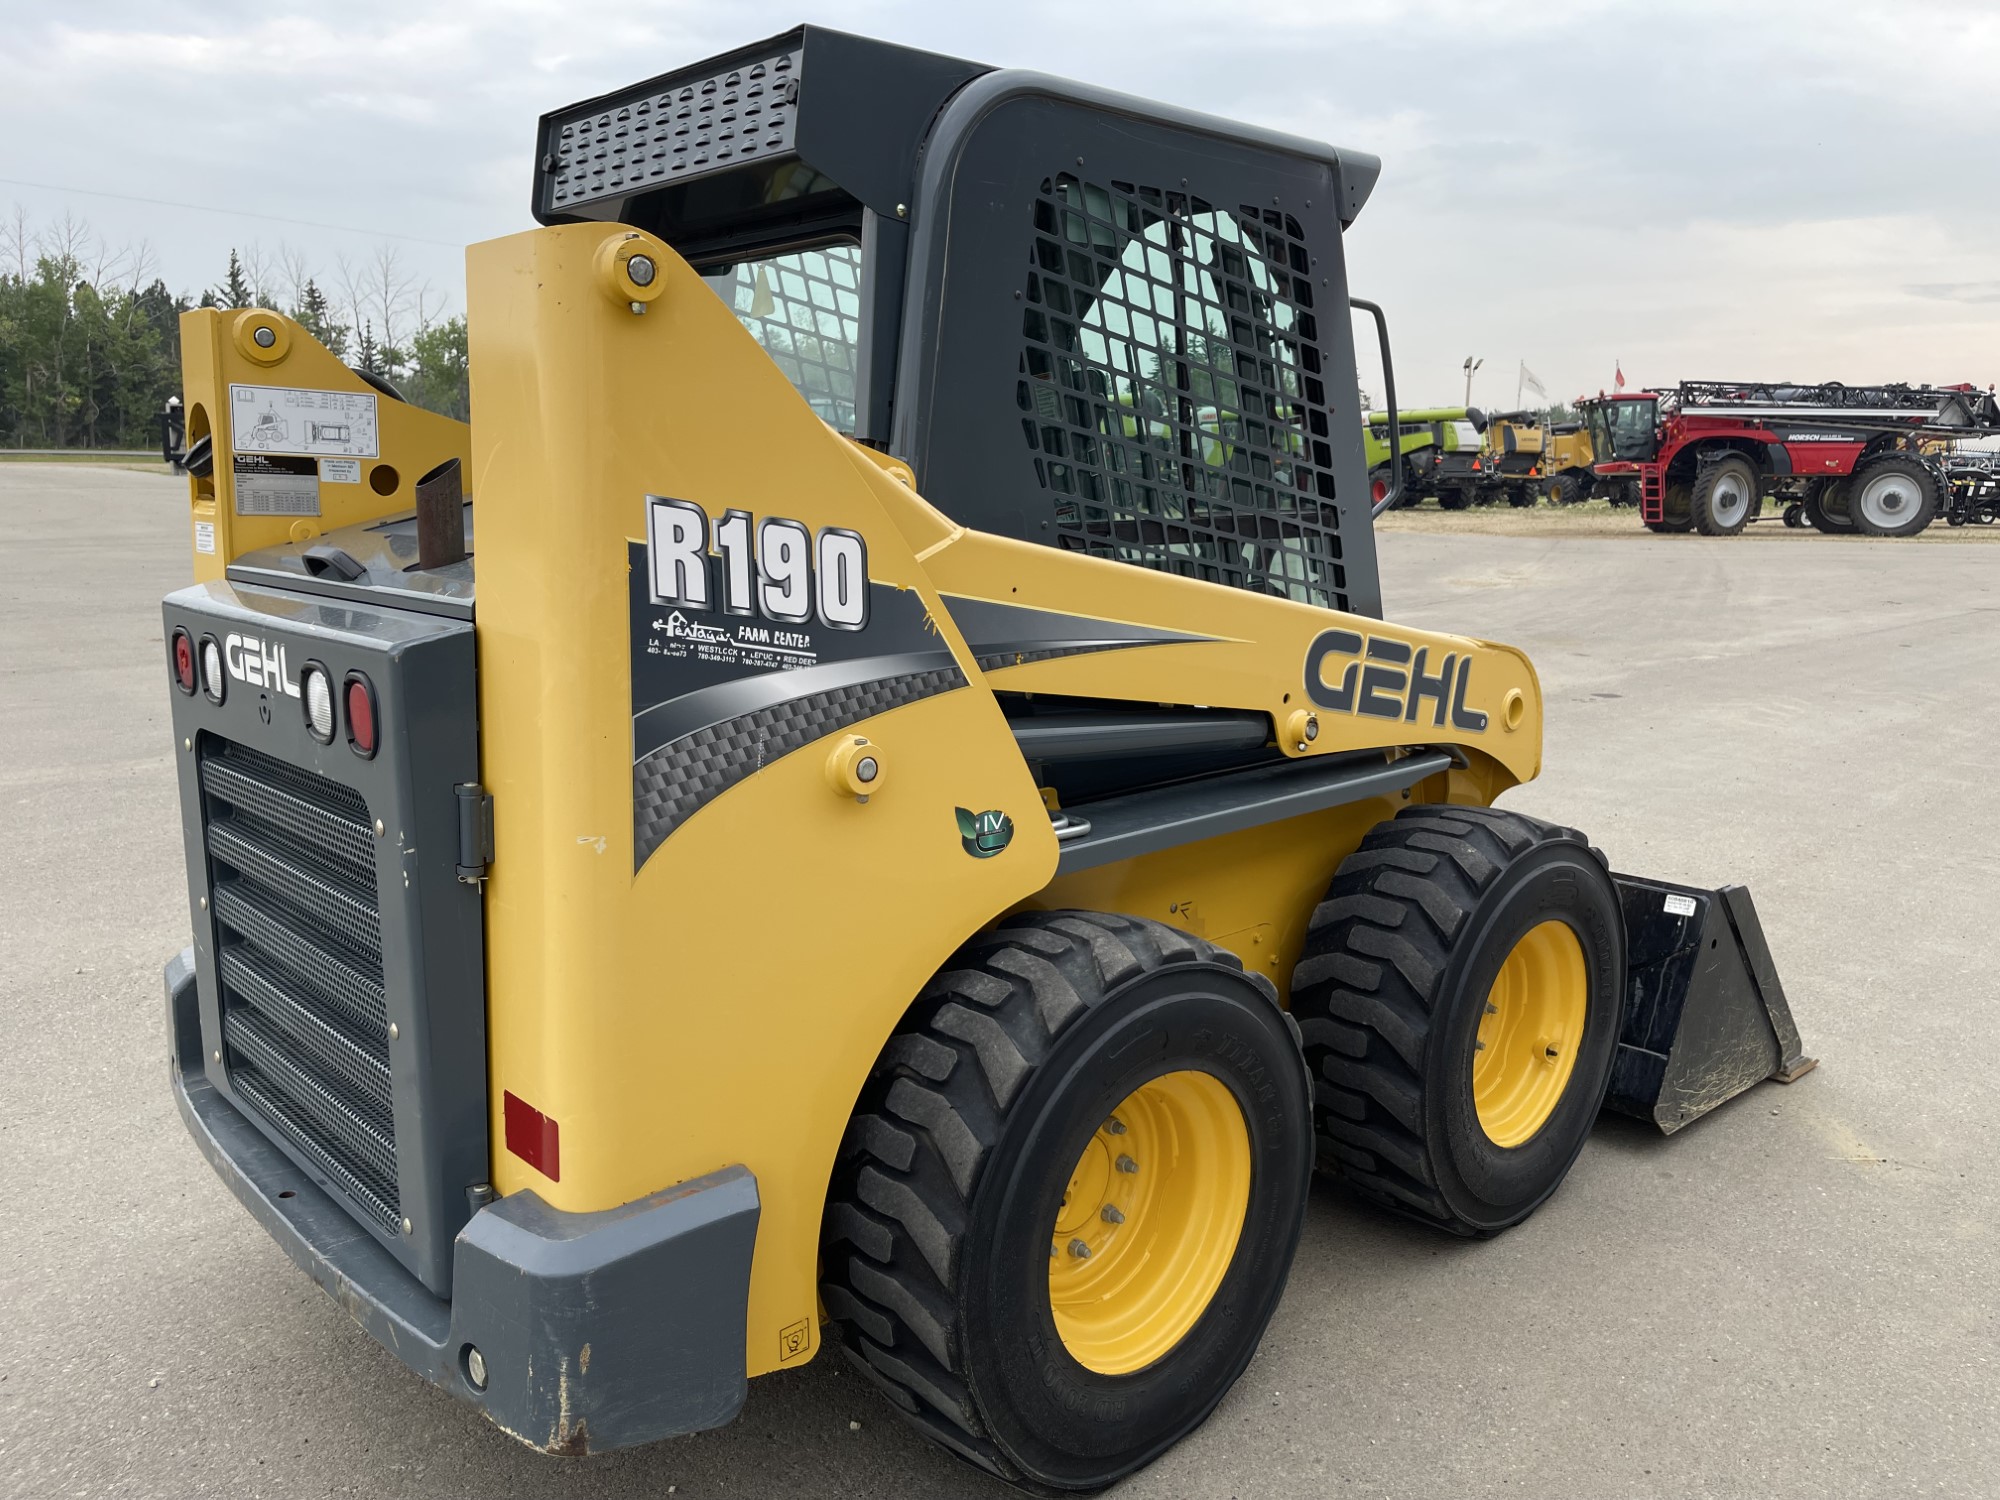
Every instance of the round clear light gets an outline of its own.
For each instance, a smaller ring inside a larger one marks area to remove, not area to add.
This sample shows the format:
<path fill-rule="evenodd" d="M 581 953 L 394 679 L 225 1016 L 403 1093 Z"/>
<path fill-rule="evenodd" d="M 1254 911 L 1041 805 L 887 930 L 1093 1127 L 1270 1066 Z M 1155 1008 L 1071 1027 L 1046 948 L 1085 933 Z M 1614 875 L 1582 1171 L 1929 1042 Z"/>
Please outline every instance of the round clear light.
<path fill-rule="evenodd" d="M 330 741 L 334 731 L 334 708 L 329 677 L 325 672 L 315 667 L 306 670 L 302 684 L 308 723 L 315 736 L 323 741 Z"/>
<path fill-rule="evenodd" d="M 224 694 L 224 683 L 223 664 L 220 649 L 212 639 L 202 644 L 202 672 L 204 684 L 209 697 L 217 703 L 222 701 Z"/>

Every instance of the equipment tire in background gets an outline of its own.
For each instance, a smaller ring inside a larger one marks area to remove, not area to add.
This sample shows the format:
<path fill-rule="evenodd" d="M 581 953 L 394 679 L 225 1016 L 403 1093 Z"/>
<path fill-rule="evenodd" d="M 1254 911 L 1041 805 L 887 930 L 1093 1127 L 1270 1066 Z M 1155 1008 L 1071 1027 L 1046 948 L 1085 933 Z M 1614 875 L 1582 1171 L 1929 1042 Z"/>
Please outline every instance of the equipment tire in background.
<path fill-rule="evenodd" d="M 1291 992 L 1314 1077 L 1321 1164 L 1379 1203 L 1461 1235 L 1489 1236 L 1524 1219 L 1557 1188 L 1587 1137 L 1605 1094 L 1623 1012 L 1624 934 L 1619 897 L 1602 862 L 1577 831 L 1489 808 L 1421 805 L 1375 827 L 1341 866 L 1311 922 Z"/>
<path fill-rule="evenodd" d="M 1932 471 L 1920 459 L 1908 454 L 1890 453 L 1865 460 L 1847 481 L 1848 516 L 1856 530 L 1874 537 L 1909 537 L 1927 528 L 1937 513 L 1938 491 Z"/>
<path fill-rule="evenodd" d="M 822 1241 L 823 1298 L 852 1360 L 919 1430 L 997 1475 L 1059 1490 L 1099 1489 L 1148 1462 L 1203 1421 L 1247 1365 L 1280 1298 L 1301 1228 L 1312 1166 L 1311 1087 L 1291 1026 L 1267 981 L 1244 974 L 1234 956 L 1156 922 L 1089 911 L 1022 913 L 971 939 L 927 987 L 889 1044 L 863 1092 L 831 1184 Z"/>
<path fill-rule="evenodd" d="M 1437 498 L 1441 509 L 1458 511 L 1468 509 L 1472 503 L 1471 492 L 1463 489 L 1444 489 L 1439 492 Z"/>
<path fill-rule="evenodd" d="M 1848 506 L 1845 480 L 1834 479 L 1815 482 L 1809 486 L 1802 508 L 1802 515 L 1806 524 L 1825 534 L 1845 534 L 1856 530 Z"/>
<path fill-rule="evenodd" d="M 1563 507 L 1581 502 L 1585 497 L 1584 484 L 1577 476 L 1565 474 L 1556 477 L 1549 483 L 1547 492 L 1551 502 Z"/>
<path fill-rule="evenodd" d="M 1693 530 L 1707 536 L 1733 536 L 1739 534 L 1761 507 L 1757 476 L 1749 461 L 1739 456 L 1730 456 L 1701 465 L 1689 490 L 1688 511 Z"/>

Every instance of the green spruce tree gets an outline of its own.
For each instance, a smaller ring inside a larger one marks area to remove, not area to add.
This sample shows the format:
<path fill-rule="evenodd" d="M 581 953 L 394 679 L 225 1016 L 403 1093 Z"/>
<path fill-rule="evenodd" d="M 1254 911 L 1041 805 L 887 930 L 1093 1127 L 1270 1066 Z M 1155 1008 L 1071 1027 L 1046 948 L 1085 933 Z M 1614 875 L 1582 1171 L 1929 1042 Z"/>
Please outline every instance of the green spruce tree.
<path fill-rule="evenodd" d="M 217 302 L 222 306 L 233 309 L 247 308 L 254 304 L 254 296 L 236 250 L 231 248 L 225 281 L 215 292 Z"/>
<path fill-rule="evenodd" d="M 335 317 L 330 302 L 310 277 L 300 293 L 291 315 L 302 327 L 337 357 L 345 358 L 348 328 Z"/>

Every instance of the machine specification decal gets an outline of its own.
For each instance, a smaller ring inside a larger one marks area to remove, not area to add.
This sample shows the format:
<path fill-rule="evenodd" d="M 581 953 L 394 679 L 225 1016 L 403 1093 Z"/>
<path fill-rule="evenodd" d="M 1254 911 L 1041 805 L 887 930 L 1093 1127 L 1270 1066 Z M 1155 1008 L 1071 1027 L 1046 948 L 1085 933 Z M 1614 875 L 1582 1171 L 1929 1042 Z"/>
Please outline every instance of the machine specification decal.
<path fill-rule="evenodd" d="M 320 514 L 318 463 L 313 458 L 238 452 L 232 457 L 236 514 L 243 516 L 316 516 Z"/>
<path fill-rule="evenodd" d="M 866 542 L 858 532 L 726 509 L 715 515 L 688 500 L 645 496 L 646 541 L 628 541 L 635 871 L 684 819 L 744 777 L 850 724 L 968 684 L 952 653 L 936 632 L 920 593 L 869 579 Z"/>
<path fill-rule="evenodd" d="M 379 457 L 378 411 L 376 394 L 234 384 L 230 386 L 230 428 L 235 452 L 350 458 Z"/>

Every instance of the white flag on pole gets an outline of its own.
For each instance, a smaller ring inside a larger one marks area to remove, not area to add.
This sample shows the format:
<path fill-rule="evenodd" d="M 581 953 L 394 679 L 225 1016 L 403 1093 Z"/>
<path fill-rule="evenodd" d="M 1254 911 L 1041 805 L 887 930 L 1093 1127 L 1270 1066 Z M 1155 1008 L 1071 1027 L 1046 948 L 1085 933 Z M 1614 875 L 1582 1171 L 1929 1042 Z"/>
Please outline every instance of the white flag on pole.
<path fill-rule="evenodd" d="M 1546 390 L 1539 378 L 1522 361 L 1520 365 L 1520 384 L 1522 389 L 1543 400 L 1547 399 Z"/>

